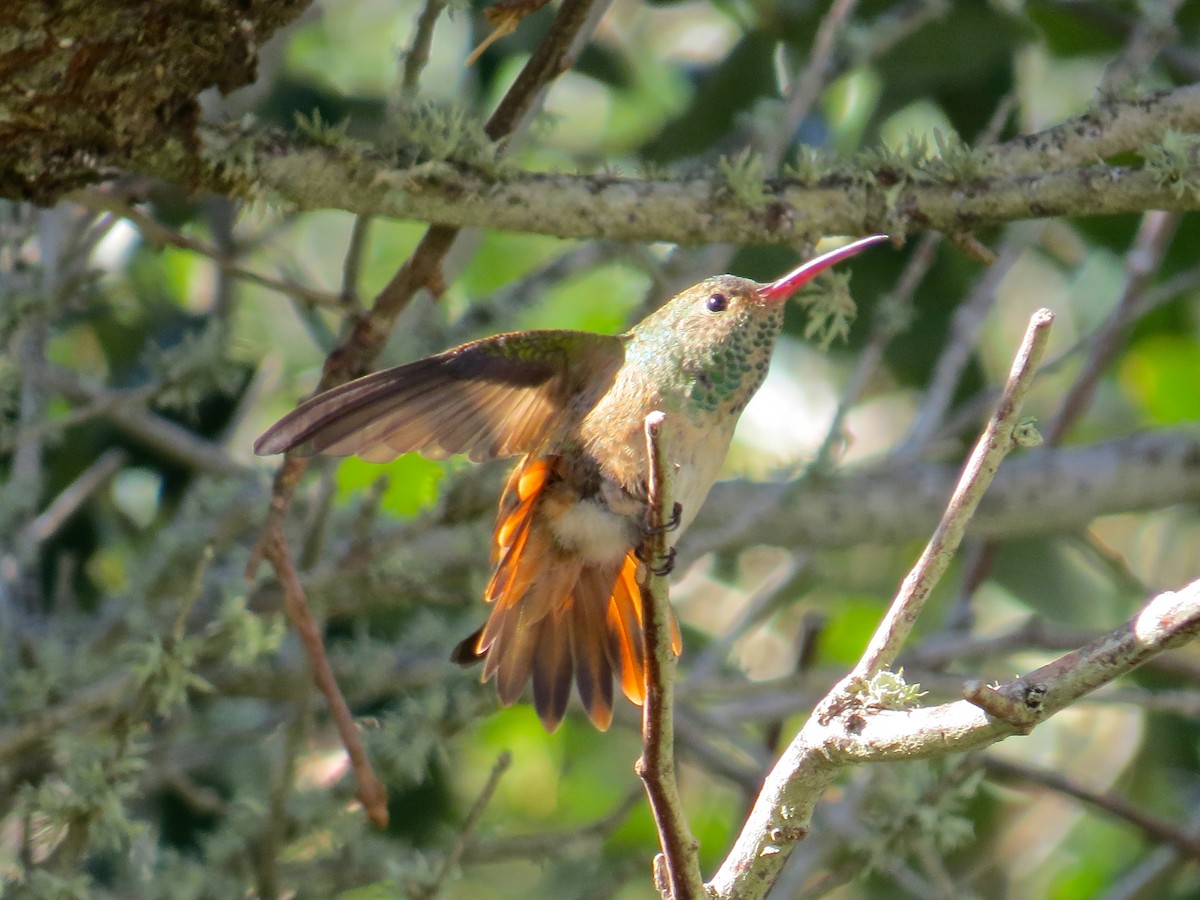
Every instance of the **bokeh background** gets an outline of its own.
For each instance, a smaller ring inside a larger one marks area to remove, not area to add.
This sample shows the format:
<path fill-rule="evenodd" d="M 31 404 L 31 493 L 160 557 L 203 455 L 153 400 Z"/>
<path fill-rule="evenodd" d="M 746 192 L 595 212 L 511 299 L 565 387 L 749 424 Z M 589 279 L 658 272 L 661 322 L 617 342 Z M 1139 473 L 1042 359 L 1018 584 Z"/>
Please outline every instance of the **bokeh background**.
<path fill-rule="evenodd" d="M 372 830 L 355 803 L 347 765 L 266 567 L 249 583 L 242 574 L 264 517 L 276 460 L 253 458 L 252 439 L 311 391 L 349 316 L 387 284 L 427 226 L 189 194 L 170 184 L 129 175 L 111 196 L 93 192 L 50 209 L 5 202 L 0 225 L 0 558 L 4 559 L 0 680 L 0 877 L 6 896 L 651 898 L 656 835 L 632 767 L 641 747 L 637 711 L 623 703 L 610 732 L 598 735 L 577 710 L 550 736 L 526 704 L 499 710 L 492 689 L 447 661 L 448 649 L 482 619 L 491 518 L 506 466 L 404 457 L 390 464 L 315 462 L 297 494 L 288 533 L 336 670 L 390 798 L 390 827 Z M 780 113 L 829 10 L 823 1 L 616 2 L 509 155 L 521 169 L 649 175 L 706 172 L 757 147 L 799 166 L 820 156 L 863 168 L 934 155 L 950 136 L 982 144 L 1055 125 L 1106 96 L 1125 96 L 1200 80 L 1200 3 L 863 2 L 837 35 L 819 96 L 795 133 L 779 134 Z M 848 265 L 857 313 L 845 340 L 805 339 L 811 313 L 796 304 L 767 383 L 744 415 L 726 468 L 729 478 L 833 482 L 863 468 L 902 479 L 905 466 L 960 461 L 978 429 L 1033 310 L 1047 305 L 1059 316 L 1027 413 L 1052 422 L 1122 295 L 1138 235 L 1151 240 L 1153 268 L 1088 402 L 1061 440 L 1078 447 L 1149 431 L 1193 441 L 1200 412 L 1200 218 L 1195 213 L 1017 222 L 975 236 L 999 255 L 991 272 L 959 242 L 909 235 L 903 246 L 876 248 Z M 1019 737 L 974 757 L 860 769 L 836 785 L 777 888 L 777 897 L 1193 897 L 1200 887 L 1195 864 L 1200 656 L 1186 650 Z M 681 785 L 706 874 L 722 860 L 768 767 L 821 693 L 854 662 L 925 539 L 922 533 L 788 547 L 750 546 L 710 524 L 744 511 L 716 508 L 699 544 L 684 537 L 672 594 L 685 632 L 679 684 Z M 1032 510 L 1027 535 L 970 544 L 929 604 L 904 664 L 931 703 L 956 696 L 963 677 L 1010 678 L 1129 618 L 1149 595 L 1200 576 L 1196 480 L 1171 504 L 1102 516 L 1047 535 Z M 210 121 L 255 120 L 287 130 L 342 122 L 349 138 L 380 143 L 413 115 L 487 116 L 545 32 L 554 8 L 537 11 L 466 67 L 466 56 L 489 32 L 480 4 L 454 0 L 439 16 L 423 72 L 407 57 L 424 5 L 406 0 L 325 0 L 264 46 L 256 84 L 203 102 Z M 398 364 L 492 332 L 547 327 L 620 332 L 681 287 L 722 270 L 765 280 L 793 266 L 804 246 L 674 248 L 481 231 L 465 233 L 447 261 L 443 296 L 422 296 L 404 314 L 379 363 Z M 1164 825 L 1170 841 L 1045 777 L 1049 772 Z M 941 409 L 927 391 L 940 359 L 959 354 Z"/>

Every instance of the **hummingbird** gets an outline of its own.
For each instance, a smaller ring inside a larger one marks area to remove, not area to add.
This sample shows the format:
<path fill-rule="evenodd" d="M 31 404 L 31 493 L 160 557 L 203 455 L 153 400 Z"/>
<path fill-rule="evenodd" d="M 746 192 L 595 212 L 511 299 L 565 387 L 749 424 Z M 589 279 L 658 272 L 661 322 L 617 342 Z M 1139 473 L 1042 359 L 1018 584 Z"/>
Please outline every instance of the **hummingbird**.
<path fill-rule="evenodd" d="M 730 275 L 709 278 L 683 291 L 621 336 L 562 330 L 506 333 L 457 346 L 442 353 L 354 380 L 313 397 L 272 425 L 254 444 L 256 454 L 355 455 L 367 461 L 384 463 L 413 450 L 436 459 L 464 453 L 473 461 L 520 456 L 502 492 L 492 542 L 492 574 L 483 595 L 492 608 L 484 625 L 458 644 L 451 658 L 464 666 L 483 660 L 482 681 L 494 678 L 501 703 L 514 704 L 532 679 L 534 706 L 546 730 L 555 731 L 565 714 L 573 682 L 590 720 L 602 731 L 611 724 L 615 676 L 626 698 L 640 706 L 645 698 L 645 657 L 639 550 L 648 531 L 648 462 L 643 420 L 654 410 L 665 412 L 663 447 L 674 473 L 675 506 L 670 525 L 682 534 L 699 510 L 724 461 L 740 414 L 763 382 L 782 325 L 786 300 L 821 271 L 888 237 L 874 234 L 813 258 L 766 285 Z M 678 625 L 672 614 L 670 625 L 674 653 L 682 652 Z"/>

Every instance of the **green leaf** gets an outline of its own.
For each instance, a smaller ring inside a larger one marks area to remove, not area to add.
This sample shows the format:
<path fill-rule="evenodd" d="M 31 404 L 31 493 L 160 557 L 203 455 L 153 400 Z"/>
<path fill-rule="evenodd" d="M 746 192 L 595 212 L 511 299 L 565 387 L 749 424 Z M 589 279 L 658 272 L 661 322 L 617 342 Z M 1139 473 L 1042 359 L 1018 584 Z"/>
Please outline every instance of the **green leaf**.
<path fill-rule="evenodd" d="M 1200 419 L 1200 392 L 1196 389 L 1200 381 L 1200 346 L 1193 339 L 1178 335 L 1161 334 L 1148 337 L 1138 342 L 1123 359 L 1118 374 L 1122 389 L 1154 424 L 1168 425 L 1184 421 Z"/>
<path fill-rule="evenodd" d="M 346 458 L 338 468 L 335 476 L 338 498 L 344 502 L 360 492 L 368 489 L 384 476 L 388 481 L 380 501 L 381 509 L 396 517 L 409 518 L 432 506 L 437 498 L 437 488 L 445 473 L 445 464 L 427 459 L 411 452 L 385 464 L 367 463 L 355 457 Z"/>

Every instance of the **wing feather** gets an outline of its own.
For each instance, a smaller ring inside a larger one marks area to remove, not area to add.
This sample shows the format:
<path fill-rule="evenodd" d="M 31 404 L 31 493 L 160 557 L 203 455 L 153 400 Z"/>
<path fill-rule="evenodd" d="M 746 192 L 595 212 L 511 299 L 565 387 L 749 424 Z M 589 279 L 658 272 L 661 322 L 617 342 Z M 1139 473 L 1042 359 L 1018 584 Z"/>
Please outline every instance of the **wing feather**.
<path fill-rule="evenodd" d="M 573 406 L 596 402 L 611 383 L 624 359 L 625 337 L 567 331 L 542 331 L 505 334 L 457 347 L 439 355 L 369 375 L 322 393 L 302 404 L 267 430 L 254 445 L 260 456 L 292 450 L 302 454 L 358 455 L 371 461 L 387 461 L 405 452 L 419 451 L 435 458 L 464 452 L 476 461 L 534 451 L 558 418 Z"/>

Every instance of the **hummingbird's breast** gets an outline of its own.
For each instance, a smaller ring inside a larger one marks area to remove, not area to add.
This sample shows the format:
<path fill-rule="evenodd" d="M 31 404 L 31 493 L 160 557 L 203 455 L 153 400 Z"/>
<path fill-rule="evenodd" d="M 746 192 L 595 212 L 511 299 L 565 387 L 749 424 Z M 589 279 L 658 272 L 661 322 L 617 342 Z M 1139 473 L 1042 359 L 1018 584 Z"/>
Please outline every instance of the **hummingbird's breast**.
<path fill-rule="evenodd" d="M 782 310 L 759 310 L 729 320 L 725 332 L 707 332 L 678 323 L 667 340 L 661 332 L 635 333 L 626 350 L 626 359 L 609 387 L 588 409 L 579 409 L 578 427 L 554 449 L 572 460 L 572 481 L 583 503 L 564 520 L 563 535 L 577 545 L 588 543 L 597 554 L 624 533 L 630 545 L 637 541 L 646 512 L 648 457 L 644 429 L 646 416 L 655 409 L 665 413 L 663 447 L 674 470 L 673 499 L 681 505 L 680 533 L 694 520 L 724 462 L 740 413 L 765 379 L 771 354 L 782 324 Z"/>

